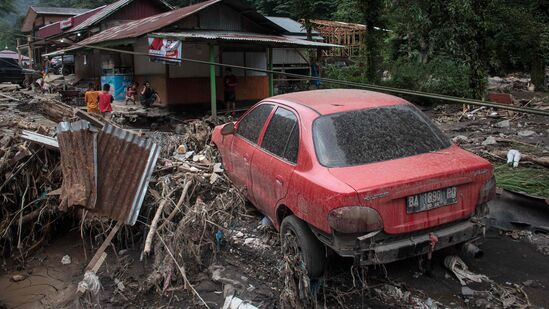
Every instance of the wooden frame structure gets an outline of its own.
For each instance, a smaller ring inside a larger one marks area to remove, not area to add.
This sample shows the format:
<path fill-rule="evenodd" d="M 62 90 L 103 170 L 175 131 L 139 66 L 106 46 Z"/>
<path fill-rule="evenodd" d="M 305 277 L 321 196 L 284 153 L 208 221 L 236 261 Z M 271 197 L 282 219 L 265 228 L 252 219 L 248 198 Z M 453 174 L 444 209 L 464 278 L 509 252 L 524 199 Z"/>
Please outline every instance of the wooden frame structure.
<path fill-rule="evenodd" d="M 351 58 L 359 56 L 365 48 L 366 26 L 367 25 L 324 20 L 310 20 L 311 23 L 314 29 L 318 31 L 323 38 L 325 43 L 335 44 L 344 46 L 344 48 L 331 49 L 322 51 L 322 57 L 336 57 Z"/>

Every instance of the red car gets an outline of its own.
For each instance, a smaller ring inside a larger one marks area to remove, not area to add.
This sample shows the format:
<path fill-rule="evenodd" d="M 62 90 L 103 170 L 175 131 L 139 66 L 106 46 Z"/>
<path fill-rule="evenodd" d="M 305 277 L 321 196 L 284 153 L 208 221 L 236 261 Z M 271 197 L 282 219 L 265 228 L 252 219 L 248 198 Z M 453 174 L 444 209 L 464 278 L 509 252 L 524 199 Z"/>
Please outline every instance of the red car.
<path fill-rule="evenodd" d="M 249 200 L 273 222 L 275 228 L 283 234 L 284 245 L 288 243 L 300 253 L 309 274 L 314 277 L 321 275 L 324 269 L 327 246 L 342 256 L 355 257 L 363 265 L 386 263 L 418 255 L 428 254 L 435 250 L 468 242 L 479 237 L 485 231 L 481 220 L 487 212 L 486 203 L 495 195 L 495 183 L 492 166 L 489 162 L 455 145 L 417 108 L 402 98 L 369 91 L 336 89 L 299 92 L 267 98 L 254 106 L 235 123 L 229 123 L 215 128 L 211 139 L 220 151 L 227 175 L 237 186 L 244 187 Z"/>

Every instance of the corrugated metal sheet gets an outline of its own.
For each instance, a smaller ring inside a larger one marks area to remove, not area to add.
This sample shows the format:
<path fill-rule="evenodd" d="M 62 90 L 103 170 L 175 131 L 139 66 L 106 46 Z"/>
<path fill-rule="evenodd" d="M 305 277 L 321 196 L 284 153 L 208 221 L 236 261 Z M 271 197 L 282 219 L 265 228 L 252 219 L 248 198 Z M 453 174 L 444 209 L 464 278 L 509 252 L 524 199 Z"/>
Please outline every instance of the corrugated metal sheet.
<path fill-rule="evenodd" d="M 324 48 L 343 47 L 339 45 L 304 40 L 288 36 L 272 35 L 268 35 L 253 33 L 222 31 L 182 31 L 184 32 L 170 33 L 152 33 L 150 36 L 157 37 L 188 40 L 193 39 L 224 41 L 245 42 L 264 43 L 271 46 L 273 45 L 283 47 L 315 47 Z"/>
<path fill-rule="evenodd" d="M 129 22 L 122 25 L 110 28 L 80 42 L 81 45 L 91 45 L 102 42 L 138 37 L 157 30 L 176 22 L 209 6 L 222 1 L 223 0 L 211 0 L 203 2 L 146 18 Z M 103 11 L 79 26 L 79 27 L 89 23 L 99 15 L 103 15 Z M 80 48 L 80 46 L 76 46 L 69 49 L 71 50 Z M 121 0 L 118 2 L 126 2 L 131 0 Z"/>
<path fill-rule="evenodd" d="M 96 208 L 93 212 L 133 225 L 136 221 L 143 201 L 148 188 L 148 183 L 157 161 L 160 150 L 157 145 L 128 131 L 106 124 L 98 136 L 98 191 Z"/>
<path fill-rule="evenodd" d="M 97 131 L 91 127 L 90 123 L 84 120 L 73 122 L 60 122 L 57 127 L 57 139 L 61 156 L 61 166 L 63 174 L 63 182 L 61 196 L 61 208 L 78 206 L 91 210 L 95 209 L 97 194 Z"/>
<path fill-rule="evenodd" d="M 97 24 L 118 11 L 129 4 L 135 0 L 120 0 L 106 6 L 102 11 L 95 15 L 76 27 L 74 27 L 70 32 L 76 31 L 80 31 L 89 27 L 97 25 Z M 166 8 L 172 10 L 173 7 L 162 0 L 158 0 L 158 2 L 166 6 Z"/>
<path fill-rule="evenodd" d="M 135 0 L 123 8 L 117 11 L 109 17 L 109 20 L 117 22 L 120 21 L 125 22 L 149 17 L 155 15 L 160 14 L 164 12 L 169 11 L 165 6 L 160 4 L 158 1 L 142 0 Z"/>
<path fill-rule="evenodd" d="M 51 24 L 41 27 L 38 32 L 38 36 L 41 38 L 47 38 L 55 35 L 60 34 L 67 30 L 61 29 L 61 22 L 56 22 Z M 105 8 L 105 5 L 100 7 L 96 8 L 75 16 L 73 18 L 73 23 L 72 28 L 74 28 L 82 23 L 98 12 Z M 67 31 L 71 31 L 70 29 Z"/>
<path fill-rule="evenodd" d="M 300 23 L 299 22 L 287 17 L 286 17 L 265 16 L 274 23 L 281 27 L 285 29 L 288 34 L 296 34 L 305 35 L 306 38 L 306 32 L 307 34 L 305 27 Z M 312 34 L 316 35 L 319 35 L 318 31 L 313 30 Z"/>
<path fill-rule="evenodd" d="M 72 16 L 83 13 L 89 10 L 89 9 L 68 8 L 60 7 L 49 7 L 31 6 L 31 9 L 37 13 L 37 14 L 48 15 L 61 15 Z"/>

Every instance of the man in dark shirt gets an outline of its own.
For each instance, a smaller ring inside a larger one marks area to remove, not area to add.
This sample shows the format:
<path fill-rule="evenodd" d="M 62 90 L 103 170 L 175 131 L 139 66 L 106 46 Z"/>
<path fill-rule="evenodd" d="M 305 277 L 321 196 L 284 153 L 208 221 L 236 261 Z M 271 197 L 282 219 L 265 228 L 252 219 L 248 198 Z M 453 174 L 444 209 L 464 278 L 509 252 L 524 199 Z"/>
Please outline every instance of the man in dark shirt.
<path fill-rule="evenodd" d="M 156 100 L 160 101 L 158 95 L 155 90 L 151 87 L 150 82 L 146 81 L 144 87 L 141 92 L 141 98 L 142 105 L 146 108 L 148 108 L 156 102 Z"/>
<path fill-rule="evenodd" d="M 236 96 L 235 89 L 238 83 L 238 81 L 236 77 L 232 72 L 231 68 L 227 68 L 225 72 L 226 72 L 224 79 L 224 100 L 228 110 L 233 110 L 235 109 L 236 101 Z"/>

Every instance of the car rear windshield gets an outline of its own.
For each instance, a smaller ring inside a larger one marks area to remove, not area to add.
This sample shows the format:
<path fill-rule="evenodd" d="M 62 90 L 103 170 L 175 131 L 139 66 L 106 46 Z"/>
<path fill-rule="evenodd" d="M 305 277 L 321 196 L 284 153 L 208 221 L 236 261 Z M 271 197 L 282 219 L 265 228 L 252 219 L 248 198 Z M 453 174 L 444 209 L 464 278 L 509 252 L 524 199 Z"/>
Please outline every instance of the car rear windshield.
<path fill-rule="evenodd" d="M 385 107 L 345 112 L 323 116 L 315 120 L 313 124 L 313 137 L 318 160 L 324 167 L 341 167 L 359 165 L 407 157 L 424 153 L 441 150 L 451 145 L 447 137 L 420 111 L 410 105 L 399 105 Z"/>

